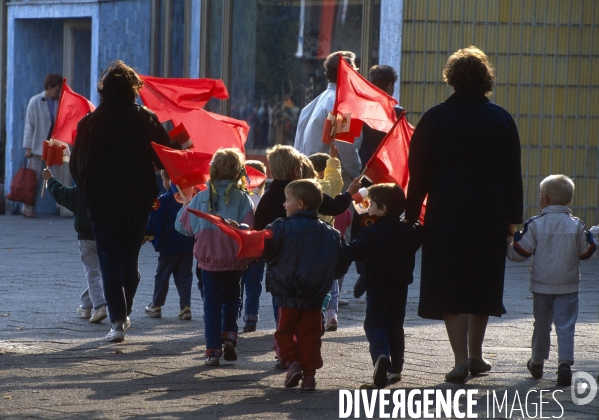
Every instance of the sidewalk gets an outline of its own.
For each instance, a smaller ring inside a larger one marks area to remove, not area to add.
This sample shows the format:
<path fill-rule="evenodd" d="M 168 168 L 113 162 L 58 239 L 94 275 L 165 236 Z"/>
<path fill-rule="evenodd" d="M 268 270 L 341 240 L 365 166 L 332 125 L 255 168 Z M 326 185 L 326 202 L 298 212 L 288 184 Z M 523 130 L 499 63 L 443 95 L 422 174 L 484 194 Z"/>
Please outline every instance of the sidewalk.
<path fill-rule="evenodd" d="M 192 293 L 193 321 L 178 321 L 178 297 L 172 280 L 162 319 L 151 319 L 142 310 L 151 300 L 157 256 L 150 244 L 143 245 L 139 263 L 142 277 L 131 318 L 132 325 L 124 343 L 112 344 L 102 340 L 110 328 L 107 320 L 97 325 L 80 318 L 75 312 L 85 285 L 72 218 L 42 217 L 35 219 L 0 215 L 0 403 L 0 418 L 113 418 L 284 419 L 333 419 L 339 417 L 339 389 L 356 390 L 362 384 L 372 382 L 372 368 L 362 327 L 365 309 L 364 299 L 353 299 L 352 290 L 357 276 L 353 269 L 345 280 L 342 295 L 351 304 L 340 309 L 340 328 L 335 332 L 325 334 L 323 341 L 324 368 L 317 372 L 317 392 L 309 393 L 282 388 L 284 373 L 274 368 L 273 333 L 274 324 L 269 294 L 263 294 L 258 332 L 240 335 L 238 361 L 215 368 L 204 368 L 202 305 L 195 281 Z M 579 406 L 572 403 L 570 388 L 557 387 L 555 383 L 556 357 L 554 347 L 542 380 L 534 381 L 524 366 L 530 355 L 532 318 L 527 266 L 508 263 L 504 301 L 508 314 L 501 318 L 491 318 L 487 333 L 485 356 L 493 365 L 492 373 L 469 378 L 464 386 L 445 384 L 444 375 L 453 365 L 452 354 L 443 323 L 423 320 L 416 316 L 420 273 L 418 260 L 414 284 L 410 286 L 406 323 L 406 363 L 401 382 L 389 387 L 392 392 L 397 389 L 478 390 L 476 412 L 480 418 L 487 418 L 486 392 L 495 393 L 500 400 L 507 390 L 508 414 L 496 407 L 495 418 L 528 418 L 534 415 L 533 397 L 539 405 L 539 392 L 531 393 L 526 404 L 525 395 L 532 390 L 545 390 L 542 417 L 599 420 L 599 394 L 590 404 Z M 579 320 L 577 326 L 575 371 L 585 371 L 596 377 L 599 369 L 599 263 L 597 259 L 582 265 L 583 276 Z M 517 395 L 521 401 L 522 410 L 513 402 Z"/>

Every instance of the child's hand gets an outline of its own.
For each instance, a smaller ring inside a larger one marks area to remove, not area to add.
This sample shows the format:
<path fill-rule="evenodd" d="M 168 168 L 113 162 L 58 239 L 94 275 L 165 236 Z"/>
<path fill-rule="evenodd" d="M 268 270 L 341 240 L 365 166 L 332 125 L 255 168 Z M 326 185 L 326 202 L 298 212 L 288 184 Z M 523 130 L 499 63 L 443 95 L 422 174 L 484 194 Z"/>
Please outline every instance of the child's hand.
<path fill-rule="evenodd" d="M 225 219 L 225 222 L 231 227 L 235 228 L 239 228 L 239 224 L 235 221 L 230 219 Z"/>
<path fill-rule="evenodd" d="M 516 231 L 515 225 L 511 223 L 508 223 L 507 229 L 509 237 L 510 236 L 514 236 Z"/>
<path fill-rule="evenodd" d="M 154 236 L 144 236 L 142 243 L 142 245 L 143 245 L 148 242 L 151 242 L 154 238 Z"/>
<path fill-rule="evenodd" d="M 360 182 L 359 178 L 355 178 L 349 186 L 347 190 L 348 193 L 353 196 L 355 194 L 358 192 L 361 186 L 361 182 Z"/>
<path fill-rule="evenodd" d="M 42 177 L 44 180 L 48 180 L 54 177 L 51 170 L 49 169 L 44 169 L 42 173 Z"/>
<path fill-rule="evenodd" d="M 331 158 L 338 158 L 339 154 L 339 151 L 335 144 L 335 142 L 334 140 L 330 142 L 330 150 L 329 154 Z"/>

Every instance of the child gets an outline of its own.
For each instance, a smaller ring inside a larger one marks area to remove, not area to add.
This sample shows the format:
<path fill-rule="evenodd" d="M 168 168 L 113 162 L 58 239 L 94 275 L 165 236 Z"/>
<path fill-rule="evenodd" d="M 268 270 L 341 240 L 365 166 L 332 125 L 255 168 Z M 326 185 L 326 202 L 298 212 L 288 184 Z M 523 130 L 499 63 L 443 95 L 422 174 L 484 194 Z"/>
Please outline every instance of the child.
<path fill-rule="evenodd" d="M 94 235 L 85 204 L 83 196 L 77 186 L 65 187 L 54 177 L 50 169 L 44 169 L 42 173 L 43 179 L 48 181 L 47 187 L 49 192 L 56 202 L 74 213 L 74 227 L 78 234 L 80 257 L 83 265 L 88 287 L 81 296 L 82 305 L 76 310 L 82 318 L 89 318 L 89 323 L 99 323 L 107 317 L 106 302 L 104 295 L 100 265 Z M 93 307 L 94 313 L 90 314 Z"/>
<path fill-rule="evenodd" d="M 152 302 L 145 309 L 146 314 L 154 318 L 160 318 L 162 314 L 161 309 L 165 302 L 169 287 L 169 279 L 172 274 L 179 295 L 180 307 L 178 318 L 182 320 L 191 320 L 192 316 L 190 308 L 191 298 L 194 238 L 180 234 L 174 229 L 178 211 L 183 207 L 174 197 L 177 192 L 176 186 L 170 184 L 170 178 L 165 170 L 160 170 L 164 188 L 168 191 L 158 198 L 159 206 L 151 213 L 146 230 L 146 238 L 151 238 L 153 246 L 159 254 Z"/>
<path fill-rule="evenodd" d="M 586 230 L 581 220 L 572 216 L 568 205 L 572 203 L 575 187 L 573 181 L 565 175 L 552 175 L 545 178 L 540 185 L 540 214 L 529 219 L 524 225 L 524 229 L 508 239 L 507 255 L 512 261 L 522 262 L 534 255 L 531 264 L 530 290 L 533 295 L 533 309 L 534 323 L 532 339 L 532 356 L 526 364 L 533 378 L 539 379 L 543 376 L 544 361 L 549 358 L 551 326 L 554 322 L 558 340 L 558 360 L 557 385 L 570 386 L 572 375 L 570 366 L 574 363 L 574 341 L 575 325 L 578 314 L 578 295 L 580 279 L 580 260 L 587 260 L 596 257 L 596 235 L 599 231 L 598 227 L 591 228 L 592 233 Z"/>
<path fill-rule="evenodd" d="M 263 259 L 258 259 L 251 262 L 246 270 L 242 273 L 242 284 L 241 289 L 243 301 L 243 293 L 245 288 L 245 313 L 243 319 L 246 322 L 242 332 L 251 332 L 256 331 L 256 325 L 259 320 L 259 307 L 260 297 L 262 290 L 262 281 L 264 274 L 265 264 Z M 264 193 L 266 181 L 252 190 L 250 196 L 256 209 Z M 255 160 L 247 160 L 245 166 L 249 166 L 266 175 L 266 166 L 261 161 Z"/>
<path fill-rule="evenodd" d="M 405 344 L 403 326 L 405 315 L 408 287 L 413 281 L 413 271 L 415 264 L 415 254 L 422 241 L 421 229 L 400 221 L 400 216 L 405 208 L 406 201 L 404 191 L 396 184 L 378 184 L 368 188 L 370 204 L 368 214 L 377 216 L 377 222 L 361 230 L 356 239 L 349 244 L 347 249 L 348 259 L 352 261 L 364 261 L 359 281 L 365 282 L 366 292 L 366 315 L 364 327 L 374 368 L 373 378 L 375 386 L 382 388 L 390 381 L 400 381 L 403 368 Z"/>
<path fill-rule="evenodd" d="M 278 321 L 276 331 L 274 335 L 276 351 L 280 362 L 284 363 L 288 369 L 284 383 L 287 388 L 297 386 L 302 377 L 302 390 L 315 390 L 315 373 L 323 364 L 320 352 L 321 344 L 322 303 L 331 286 L 332 279 L 345 273 L 346 265 L 343 261 L 343 241 L 340 235 L 334 228 L 319 220 L 317 210 L 322 202 L 322 193 L 318 184 L 312 180 L 297 180 L 288 184 L 284 191 L 286 199 L 285 204 L 286 218 L 277 220 L 267 227 L 273 231 L 273 238 L 266 243 L 264 257 L 267 263 L 266 286 L 278 308 Z"/>
<path fill-rule="evenodd" d="M 339 153 L 334 141 L 330 144 L 330 155 L 323 153 L 317 153 L 309 156 L 309 159 L 313 166 L 317 180 L 322 189 L 323 193 L 333 197 L 341 193 L 343 185 L 341 169 L 341 163 L 338 158 Z M 337 316 L 339 300 L 339 282 L 336 278 L 331 286 L 330 297 L 326 310 L 326 314 L 325 331 L 336 331 L 338 327 L 338 320 Z M 331 216 L 319 215 L 320 219 L 332 225 L 335 219 Z"/>
<path fill-rule="evenodd" d="M 237 320 L 240 304 L 240 284 L 242 271 L 248 267 L 250 259 L 236 259 L 238 247 L 234 241 L 219 231 L 216 225 L 192 215 L 185 207 L 178 212 L 175 228 L 180 232 L 187 235 L 195 235 L 194 253 L 202 273 L 206 351 L 205 366 L 218 366 L 224 349 L 224 361 L 237 361 L 236 347 L 238 336 Z M 254 212 L 252 202 L 245 190 L 245 176 L 244 155 L 237 149 L 218 149 L 213 158 L 210 168 L 210 180 L 207 184 L 207 189 L 197 194 L 189 204 L 190 208 L 213 214 L 218 214 L 227 219 L 250 226 L 254 226 Z"/>

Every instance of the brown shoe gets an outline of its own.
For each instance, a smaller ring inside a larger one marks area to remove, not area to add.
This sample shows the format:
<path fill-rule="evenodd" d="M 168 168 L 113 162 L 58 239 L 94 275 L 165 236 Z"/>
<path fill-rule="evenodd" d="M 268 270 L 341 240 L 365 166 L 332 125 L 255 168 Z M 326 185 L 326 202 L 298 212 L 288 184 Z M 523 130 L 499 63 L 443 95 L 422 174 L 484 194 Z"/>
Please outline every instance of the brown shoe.
<path fill-rule="evenodd" d="M 455 366 L 450 372 L 445 375 L 445 381 L 453 383 L 463 383 L 468 376 L 469 370 L 467 364 L 460 364 L 462 365 Z"/>
<path fill-rule="evenodd" d="M 314 375 L 310 377 L 303 377 L 301 385 L 301 389 L 305 391 L 314 391 L 316 387 L 316 383 Z"/>
<path fill-rule="evenodd" d="M 289 364 L 284 384 L 285 387 L 288 388 L 296 387 L 299 383 L 303 376 L 301 368 L 300 363 L 296 361 Z"/>

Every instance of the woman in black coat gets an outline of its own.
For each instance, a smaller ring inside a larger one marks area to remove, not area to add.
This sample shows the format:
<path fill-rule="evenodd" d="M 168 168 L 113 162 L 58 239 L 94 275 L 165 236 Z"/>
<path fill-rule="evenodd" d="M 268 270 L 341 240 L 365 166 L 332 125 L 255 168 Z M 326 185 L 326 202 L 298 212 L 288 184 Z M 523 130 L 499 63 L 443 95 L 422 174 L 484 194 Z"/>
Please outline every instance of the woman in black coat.
<path fill-rule="evenodd" d="M 417 125 L 411 142 L 409 158 L 410 180 L 408 190 L 406 217 L 407 221 L 417 221 L 424 198 L 428 195 L 424 226 L 427 234 L 423 243 L 419 316 L 429 319 L 443 319 L 455 357 L 455 368 L 446 375 L 446 381 L 462 383 L 470 372 L 474 375 L 490 370 L 492 366 L 482 358 L 482 345 L 489 316 L 500 316 L 506 312 L 502 302 L 503 294 L 507 232 L 515 230 L 513 224 L 522 223 L 523 195 L 520 156 L 520 144 L 517 128 L 510 114 L 487 98 L 492 90 L 495 78 L 493 70 L 484 53 L 475 47 L 459 50 L 451 55 L 443 72 L 445 81 L 456 90 L 446 101 L 428 110 Z"/>

